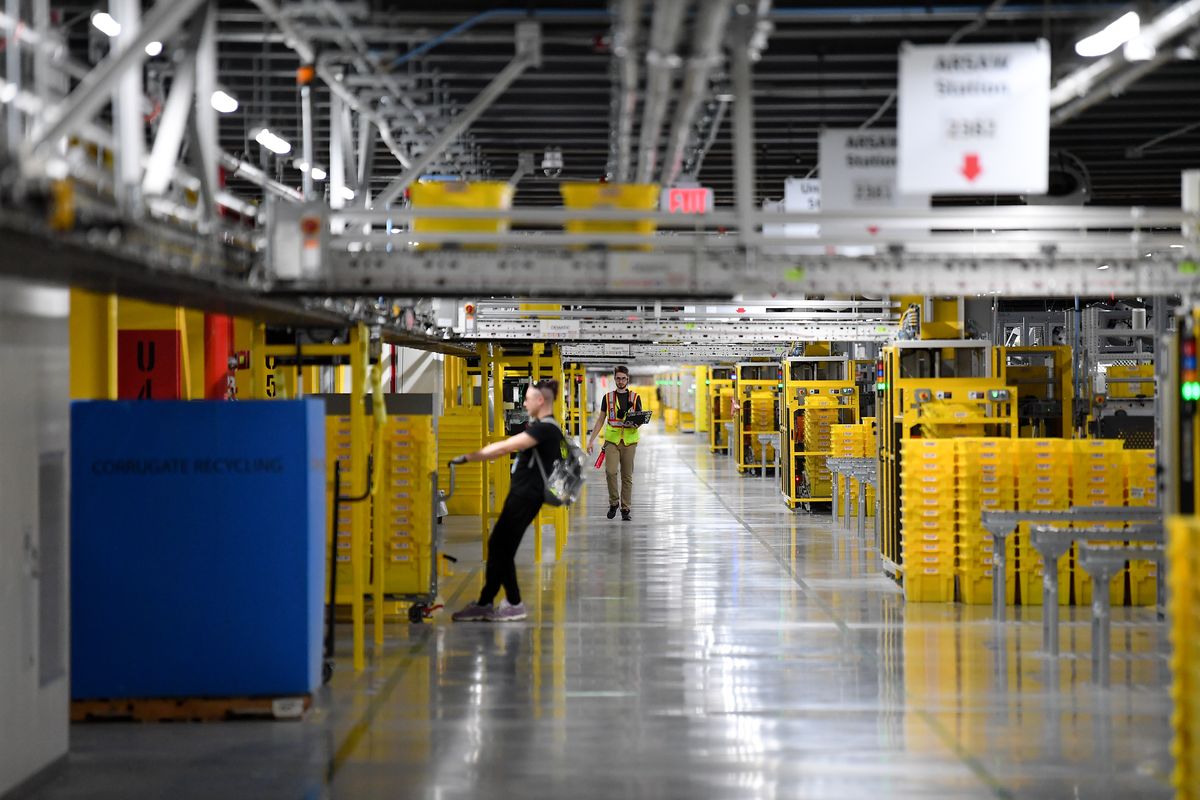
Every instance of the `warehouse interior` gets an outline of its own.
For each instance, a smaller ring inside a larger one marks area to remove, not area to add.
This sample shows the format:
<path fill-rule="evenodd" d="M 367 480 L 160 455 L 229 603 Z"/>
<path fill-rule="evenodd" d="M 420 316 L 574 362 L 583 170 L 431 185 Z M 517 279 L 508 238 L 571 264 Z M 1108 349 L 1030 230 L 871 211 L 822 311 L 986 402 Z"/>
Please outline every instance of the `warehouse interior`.
<path fill-rule="evenodd" d="M 1200 798 L 1200 105 L 1200 0 L 932 3 L 807 0 L 587 0 L 502 6 L 465 0 L 2 0 L 0 33 L 0 798 L 730 797 Z M 524 455 L 467 458 L 533 429 L 528 398 L 547 383 L 569 491 L 543 470 L 545 498 L 516 553 L 524 619 L 454 622 L 500 558 L 488 549 Z M 616 446 L 636 445 L 631 504 L 617 498 Z"/>

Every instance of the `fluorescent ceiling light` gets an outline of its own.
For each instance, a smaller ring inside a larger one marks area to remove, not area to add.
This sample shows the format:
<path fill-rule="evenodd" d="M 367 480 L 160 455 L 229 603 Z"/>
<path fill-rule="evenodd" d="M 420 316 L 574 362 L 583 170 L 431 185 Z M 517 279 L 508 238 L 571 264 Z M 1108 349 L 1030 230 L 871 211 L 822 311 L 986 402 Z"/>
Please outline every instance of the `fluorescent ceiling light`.
<path fill-rule="evenodd" d="M 1097 269 L 1102 271 L 1104 270 L 1108 270 L 1111 266 L 1108 264 L 1103 264 L 1099 266 L 1098 265 Z"/>
<path fill-rule="evenodd" d="M 17 97 L 19 90 L 16 84 L 10 82 L 8 83 L 4 83 L 0 91 L 0 103 L 5 104 L 12 102 Z"/>
<path fill-rule="evenodd" d="M 262 128 L 255 137 L 255 141 L 276 155 L 285 155 L 291 151 L 291 146 L 288 142 L 266 128 Z"/>
<path fill-rule="evenodd" d="M 1140 18 L 1136 12 L 1130 11 L 1111 23 L 1100 31 L 1077 42 L 1074 49 L 1078 55 L 1086 57 L 1097 57 L 1106 55 L 1122 45 L 1138 36 L 1140 29 Z"/>
<path fill-rule="evenodd" d="M 222 90 L 218 89 L 211 94 L 210 104 L 212 108 L 220 113 L 226 114 L 235 112 L 239 106 L 238 100 L 236 98 Z"/>
<path fill-rule="evenodd" d="M 163 49 L 163 44 L 158 41 L 152 41 L 147 44 L 144 49 L 147 56 L 151 57 L 155 57 L 162 53 Z"/>
<path fill-rule="evenodd" d="M 303 173 L 308 172 L 309 168 L 309 164 L 307 162 L 300 160 L 296 160 L 293 165 L 300 171 Z"/>
<path fill-rule="evenodd" d="M 111 15 L 106 12 L 101 11 L 93 14 L 91 21 L 94 27 L 107 36 L 111 38 L 117 37 L 121 31 L 121 26 Z"/>
<path fill-rule="evenodd" d="M 355 192 L 347 186 L 342 186 L 340 192 L 341 197 L 346 200 L 353 200 L 355 197 Z"/>
<path fill-rule="evenodd" d="M 1157 50 L 1153 44 L 1143 36 L 1138 36 L 1126 43 L 1123 49 L 1123 54 L 1126 60 L 1133 62 L 1142 61 L 1147 61 L 1155 57 Z"/>
<path fill-rule="evenodd" d="M 1173 244 L 1169 246 L 1172 249 L 1184 249 L 1185 246 L 1181 244 Z"/>
<path fill-rule="evenodd" d="M 312 179 L 316 181 L 322 181 L 326 179 L 327 175 L 326 171 L 319 167 L 313 167 L 311 171 Z"/>

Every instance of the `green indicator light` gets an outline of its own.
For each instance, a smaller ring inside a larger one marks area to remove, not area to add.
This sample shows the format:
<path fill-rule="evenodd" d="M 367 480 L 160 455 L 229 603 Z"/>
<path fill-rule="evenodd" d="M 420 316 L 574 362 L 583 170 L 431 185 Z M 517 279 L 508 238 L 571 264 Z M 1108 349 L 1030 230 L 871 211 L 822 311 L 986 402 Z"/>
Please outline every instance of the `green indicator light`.
<path fill-rule="evenodd" d="M 1187 382 L 1182 385 L 1181 393 L 1184 400 L 1191 401 L 1200 401 L 1200 382 Z"/>
<path fill-rule="evenodd" d="M 1179 263 L 1178 268 L 1178 272 L 1186 274 L 1195 274 L 1200 268 L 1195 261 L 1189 260 L 1184 260 Z"/>

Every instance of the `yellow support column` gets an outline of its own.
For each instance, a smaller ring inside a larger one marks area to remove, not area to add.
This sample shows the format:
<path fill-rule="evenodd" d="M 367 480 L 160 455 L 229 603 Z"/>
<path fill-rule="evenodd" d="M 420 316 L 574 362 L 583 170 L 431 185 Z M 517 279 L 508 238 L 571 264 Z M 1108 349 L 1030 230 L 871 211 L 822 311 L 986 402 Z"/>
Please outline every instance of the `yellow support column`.
<path fill-rule="evenodd" d="M 377 362 L 371 369 L 372 414 L 373 420 L 372 466 L 373 472 L 371 507 L 373 518 L 371 529 L 371 551 L 374 561 L 373 613 L 375 653 L 380 654 L 384 641 L 384 593 L 389 562 L 385 553 L 384 536 L 386 509 L 383 500 L 383 490 L 385 479 L 384 440 L 387 423 L 386 404 L 383 391 L 383 364 Z"/>
<path fill-rule="evenodd" d="M 116 399 L 118 394 L 117 363 L 118 301 L 116 295 L 94 293 L 72 288 L 70 295 L 69 335 L 70 357 L 70 394 L 73 399 Z"/>
<path fill-rule="evenodd" d="M 355 496 L 365 494 L 368 488 L 365 484 L 369 478 L 366 468 L 367 458 L 366 426 L 364 396 L 368 350 L 368 335 L 365 325 L 359 324 L 352 330 L 351 339 L 352 352 L 350 368 L 351 376 L 350 399 L 351 461 L 364 477 L 362 487 L 356 486 L 352 477 L 350 481 Z M 352 513 L 351 554 L 352 592 L 351 604 L 353 635 L 353 662 L 355 671 L 365 670 L 365 621 L 364 594 L 366 590 L 366 538 L 369 508 L 365 502 L 353 504 Z"/>

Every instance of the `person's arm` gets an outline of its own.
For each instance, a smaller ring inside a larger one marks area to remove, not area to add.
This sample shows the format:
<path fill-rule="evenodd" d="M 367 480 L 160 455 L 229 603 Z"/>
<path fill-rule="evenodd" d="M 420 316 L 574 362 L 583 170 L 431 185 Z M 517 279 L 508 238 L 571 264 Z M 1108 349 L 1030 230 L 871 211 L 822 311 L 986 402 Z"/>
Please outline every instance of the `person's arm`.
<path fill-rule="evenodd" d="M 607 418 L 607 396 L 602 401 L 599 413 L 590 435 L 587 447 L 587 453 L 592 454 L 595 440 L 603 428 Z"/>
<path fill-rule="evenodd" d="M 539 442 L 533 436 L 526 432 L 522 432 L 500 442 L 493 443 L 473 453 L 456 457 L 450 463 L 457 464 L 493 460 L 502 456 L 530 449 Z"/>

